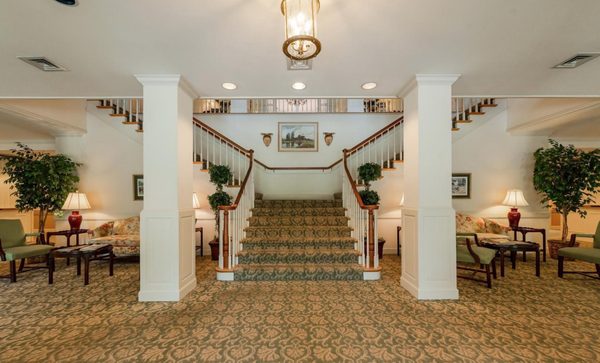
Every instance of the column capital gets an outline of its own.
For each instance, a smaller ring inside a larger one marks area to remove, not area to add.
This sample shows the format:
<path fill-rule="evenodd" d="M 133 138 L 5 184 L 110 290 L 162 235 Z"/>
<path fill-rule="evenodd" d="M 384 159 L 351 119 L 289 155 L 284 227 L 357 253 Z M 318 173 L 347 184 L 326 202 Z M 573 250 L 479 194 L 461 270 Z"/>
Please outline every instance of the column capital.
<path fill-rule="evenodd" d="M 414 79 L 404 86 L 400 92 L 398 96 L 403 98 L 411 91 L 415 88 L 420 85 L 452 85 L 460 78 L 461 74 L 416 74 Z"/>
<path fill-rule="evenodd" d="M 167 85 L 179 86 L 189 95 L 193 98 L 198 98 L 198 94 L 188 82 L 179 74 L 135 74 L 134 77 L 144 86 Z"/>

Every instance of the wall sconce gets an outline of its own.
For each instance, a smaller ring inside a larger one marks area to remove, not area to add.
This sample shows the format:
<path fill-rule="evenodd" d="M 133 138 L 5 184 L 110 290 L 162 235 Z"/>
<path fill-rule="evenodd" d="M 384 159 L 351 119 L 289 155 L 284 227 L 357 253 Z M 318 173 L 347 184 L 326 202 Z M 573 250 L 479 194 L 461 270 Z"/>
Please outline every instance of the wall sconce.
<path fill-rule="evenodd" d="M 263 142 L 266 147 L 268 147 L 270 144 L 272 140 L 272 133 L 261 133 L 262 136 L 263 134 Z"/>
<path fill-rule="evenodd" d="M 333 137 L 334 133 L 330 132 L 324 132 L 324 140 L 327 146 L 328 146 L 332 143 L 333 139 Z"/>

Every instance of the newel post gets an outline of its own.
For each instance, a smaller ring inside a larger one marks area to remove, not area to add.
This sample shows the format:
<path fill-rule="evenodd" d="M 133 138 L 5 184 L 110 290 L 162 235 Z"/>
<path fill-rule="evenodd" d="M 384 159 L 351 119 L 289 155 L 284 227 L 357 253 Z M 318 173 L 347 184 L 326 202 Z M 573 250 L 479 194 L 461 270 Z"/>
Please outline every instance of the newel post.
<path fill-rule="evenodd" d="M 374 212 L 372 208 L 368 208 L 368 240 L 369 256 L 368 269 L 374 269 L 375 265 L 375 237 L 374 232 L 375 234 L 374 227 Z"/>
<path fill-rule="evenodd" d="M 229 230 L 229 210 L 224 208 L 223 213 L 223 235 L 221 240 L 223 244 L 223 249 L 222 247 L 223 255 L 223 270 L 229 270 Z"/>

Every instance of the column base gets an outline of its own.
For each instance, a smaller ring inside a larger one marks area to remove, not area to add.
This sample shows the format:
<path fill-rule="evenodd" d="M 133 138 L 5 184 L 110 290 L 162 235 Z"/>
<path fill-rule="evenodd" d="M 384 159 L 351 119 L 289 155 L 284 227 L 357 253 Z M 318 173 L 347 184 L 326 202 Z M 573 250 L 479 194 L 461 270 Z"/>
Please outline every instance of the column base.
<path fill-rule="evenodd" d="M 217 271 L 217 280 L 220 281 L 234 281 L 234 272 L 232 271 Z"/>
<path fill-rule="evenodd" d="M 364 271 L 363 274 L 363 280 L 367 281 L 371 281 L 380 280 L 381 276 L 381 272 L 379 271 Z"/>
<path fill-rule="evenodd" d="M 142 302 L 163 301 L 169 302 L 172 301 L 174 302 L 179 301 L 196 287 L 197 281 L 195 277 L 186 282 L 183 286 L 178 289 L 170 290 L 140 290 L 138 294 L 138 301 Z"/>
<path fill-rule="evenodd" d="M 401 276 L 401 286 L 408 291 L 411 295 L 415 296 L 419 300 L 455 300 L 459 298 L 459 294 L 458 289 L 441 289 L 443 290 L 420 289 L 407 279 Z"/>

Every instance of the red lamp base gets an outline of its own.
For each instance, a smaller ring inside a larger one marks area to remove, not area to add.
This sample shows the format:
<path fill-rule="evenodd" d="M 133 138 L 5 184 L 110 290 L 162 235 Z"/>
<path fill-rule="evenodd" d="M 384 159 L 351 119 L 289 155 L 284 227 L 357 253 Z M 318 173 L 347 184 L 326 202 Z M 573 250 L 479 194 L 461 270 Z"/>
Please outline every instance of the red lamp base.
<path fill-rule="evenodd" d="M 68 220 L 71 230 L 79 230 L 82 222 L 82 217 L 79 213 L 79 211 L 72 211 L 72 215 L 69 215 Z"/>
<path fill-rule="evenodd" d="M 511 209 L 508 213 L 507 217 L 509 222 L 509 226 L 513 229 L 515 229 L 519 226 L 519 222 L 521 217 L 521 215 L 517 208 L 511 208 Z"/>

